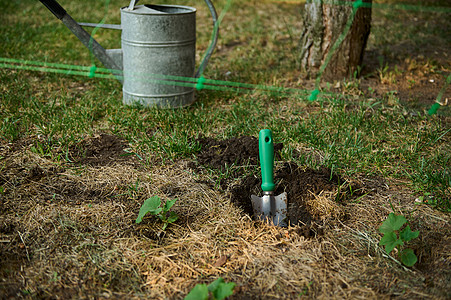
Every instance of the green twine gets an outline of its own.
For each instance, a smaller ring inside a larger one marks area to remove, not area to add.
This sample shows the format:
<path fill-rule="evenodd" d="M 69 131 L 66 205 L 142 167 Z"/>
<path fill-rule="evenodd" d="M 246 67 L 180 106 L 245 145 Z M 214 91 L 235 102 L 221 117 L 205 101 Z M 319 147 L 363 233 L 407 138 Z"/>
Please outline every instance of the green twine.
<path fill-rule="evenodd" d="M 212 90 L 232 92 L 252 92 L 256 90 L 276 93 L 282 96 L 295 96 L 306 97 L 310 93 L 307 89 L 288 88 L 258 84 L 243 83 L 237 82 L 216 80 L 204 78 L 185 77 L 179 76 L 148 73 L 150 74 L 131 75 L 131 79 L 144 82 L 152 82 L 166 85 L 196 88 L 197 85 L 200 88 Z M 5 58 L 0 57 L 0 68 L 4 68 L 35 71 L 42 72 L 55 73 L 67 75 L 88 76 L 90 75 L 97 78 L 117 79 L 117 75 L 122 78 L 122 71 L 96 67 L 93 73 L 93 66 L 85 66 L 71 65 L 38 61 L 21 60 L 17 59 Z"/>
<path fill-rule="evenodd" d="M 359 9 L 357 8 L 363 7 L 363 2 L 362 0 L 358 0 L 353 3 L 353 8 L 355 9 Z"/>
<path fill-rule="evenodd" d="M 308 98 L 309 101 L 315 101 L 317 98 L 319 94 L 320 93 L 318 89 L 315 89 L 315 91 L 314 89 Z"/>
<path fill-rule="evenodd" d="M 201 76 L 198 80 L 196 86 L 194 87 L 198 90 L 202 90 L 204 88 L 204 84 L 206 80 L 205 77 Z"/>
<path fill-rule="evenodd" d="M 96 69 L 97 69 L 96 65 L 92 65 L 89 71 L 89 75 L 88 76 L 90 79 L 94 77 L 95 75 Z"/>
<path fill-rule="evenodd" d="M 443 96 L 449 84 L 450 86 L 451 82 L 451 75 L 448 75 L 448 76 L 445 81 L 445 84 L 441 89 L 437 97 L 436 101 L 433 105 L 428 112 L 429 115 L 431 115 L 435 114 L 440 107 L 441 105 L 441 99 Z"/>
<path fill-rule="evenodd" d="M 440 104 L 438 103 L 434 103 L 432 107 L 429 109 L 428 114 L 430 115 L 434 115 L 440 107 Z"/>
<path fill-rule="evenodd" d="M 369 8 L 371 7 L 377 9 L 405 10 L 409 10 L 423 12 L 428 12 L 449 13 L 451 12 L 451 8 L 443 6 L 429 6 L 412 4 L 398 3 L 400 4 L 394 3 L 379 3 L 356 1 L 362 3 L 359 5 L 355 2 L 346 1 L 328 0 L 309 0 L 309 2 L 320 4 L 324 4 L 336 6 L 352 6 L 356 8 L 364 7 Z M 300 4 L 306 0 L 298 0 Z"/>

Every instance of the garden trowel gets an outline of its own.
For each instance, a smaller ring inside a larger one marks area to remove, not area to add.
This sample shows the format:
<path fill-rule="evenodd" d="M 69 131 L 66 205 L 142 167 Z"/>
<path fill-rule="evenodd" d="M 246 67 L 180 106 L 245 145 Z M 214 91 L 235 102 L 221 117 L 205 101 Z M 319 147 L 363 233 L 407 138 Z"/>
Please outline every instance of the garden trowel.
<path fill-rule="evenodd" d="M 274 148 L 272 134 L 269 129 L 262 129 L 259 134 L 259 154 L 262 178 L 262 183 L 261 187 L 263 191 L 263 196 L 259 197 L 254 195 L 251 196 L 251 200 L 253 208 L 254 214 L 256 217 L 262 220 L 270 220 L 275 226 L 286 227 L 287 225 L 286 221 L 287 207 L 287 196 L 286 192 L 276 196 L 274 194 L 275 185 L 273 180 L 274 158 Z"/>

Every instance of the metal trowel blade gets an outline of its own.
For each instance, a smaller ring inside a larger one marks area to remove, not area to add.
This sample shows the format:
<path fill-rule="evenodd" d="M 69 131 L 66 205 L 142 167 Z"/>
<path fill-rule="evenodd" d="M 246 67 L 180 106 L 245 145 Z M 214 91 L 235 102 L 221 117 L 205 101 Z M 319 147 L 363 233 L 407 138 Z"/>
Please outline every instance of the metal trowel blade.
<path fill-rule="evenodd" d="M 276 226 L 283 227 L 287 227 L 287 196 L 286 192 L 276 196 L 271 192 L 264 192 L 264 196 L 260 197 L 251 194 L 251 200 L 254 213 L 255 217 L 261 220 L 265 221 L 269 221 Z"/>

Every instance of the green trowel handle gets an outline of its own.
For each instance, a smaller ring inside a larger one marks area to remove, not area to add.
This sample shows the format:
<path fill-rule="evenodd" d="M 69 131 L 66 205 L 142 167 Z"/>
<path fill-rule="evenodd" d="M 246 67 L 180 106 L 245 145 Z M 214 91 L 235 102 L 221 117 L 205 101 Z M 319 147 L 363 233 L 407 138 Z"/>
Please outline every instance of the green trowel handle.
<path fill-rule="evenodd" d="M 259 134 L 259 155 L 261 168 L 262 178 L 262 183 L 261 187 L 263 191 L 269 192 L 274 191 L 274 187 L 275 187 L 273 178 L 274 160 L 274 149 L 272 135 L 271 131 L 268 129 L 262 129 Z"/>

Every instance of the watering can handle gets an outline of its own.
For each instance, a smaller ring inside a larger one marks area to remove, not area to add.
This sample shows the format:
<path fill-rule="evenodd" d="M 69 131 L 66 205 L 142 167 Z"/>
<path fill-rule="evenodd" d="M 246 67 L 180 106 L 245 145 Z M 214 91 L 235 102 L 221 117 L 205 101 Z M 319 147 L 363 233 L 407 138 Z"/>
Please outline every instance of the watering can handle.
<path fill-rule="evenodd" d="M 216 45 L 218 38 L 219 25 L 217 13 L 213 4 L 210 0 L 205 0 L 206 3 L 210 11 L 212 17 L 213 23 L 213 28 L 212 39 L 203 59 L 195 75 L 196 78 L 200 77 L 202 74 L 207 65 L 210 58 L 216 46 Z"/>
<path fill-rule="evenodd" d="M 139 0 L 131 0 L 129 7 L 129 10 L 133 10 L 135 5 L 137 4 Z"/>
<path fill-rule="evenodd" d="M 213 29 L 212 40 L 198 69 L 196 72 L 195 77 L 197 78 L 201 76 L 208 63 L 209 60 L 215 48 L 217 43 L 218 37 L 219 26 L 217 13 L 213 4 L 210 0 L 205 0 L 206 3 L 209 9 L 212 16 L 213 22 Z M 128 10 L 133 10 L 135 5 L 137 4 L 139 0 L 131 0 Z"/>

